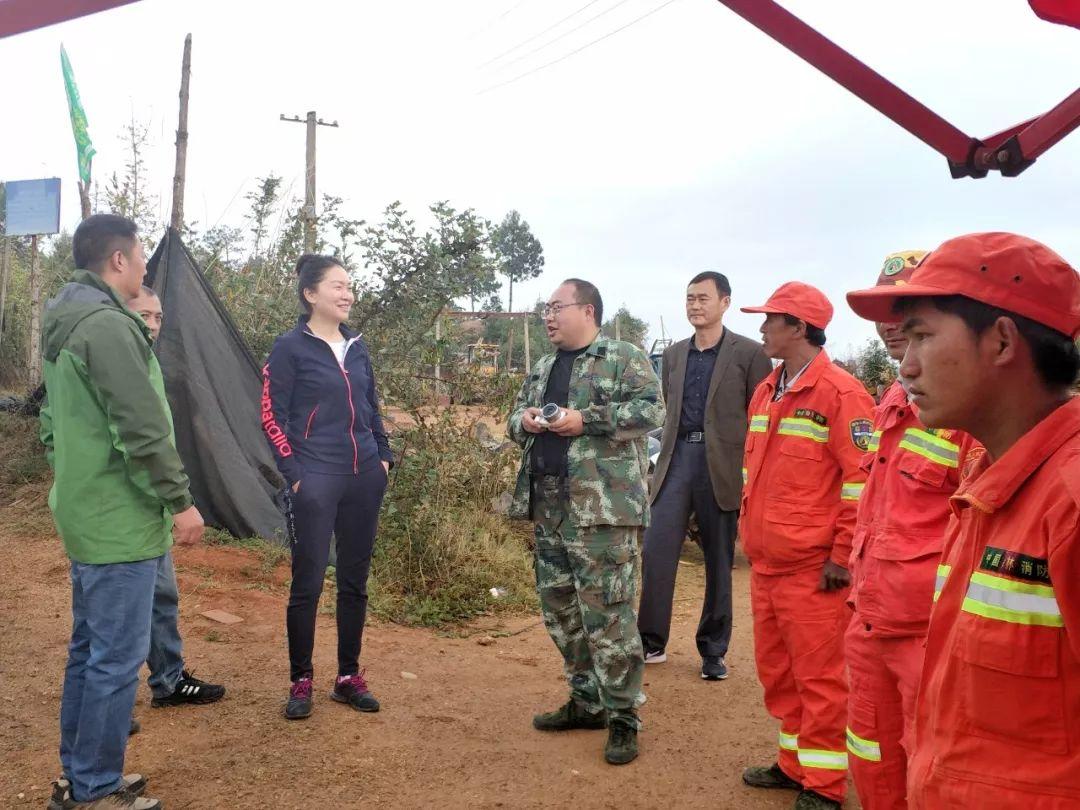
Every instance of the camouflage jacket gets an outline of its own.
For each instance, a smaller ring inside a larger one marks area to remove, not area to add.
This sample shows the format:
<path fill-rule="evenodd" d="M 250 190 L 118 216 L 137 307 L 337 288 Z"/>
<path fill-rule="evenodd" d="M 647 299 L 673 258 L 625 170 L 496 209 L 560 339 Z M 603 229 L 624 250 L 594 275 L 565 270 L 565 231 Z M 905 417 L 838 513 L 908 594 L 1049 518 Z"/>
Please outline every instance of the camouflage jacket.
<path fill-rule="evenodd" d="M 568 517 L 574 526 L 614 525 L 619 526 L 644 526 L 648 524 L 648 499 L 646 482 L 648 465 L 646 433 L 664 424 L 665 412 L 659 382 L 645 353 L 631 344 L 600 336 L 574 361 L 570 380 L 568 406 L 582 412 L 584 434 L 570 440 L 567 456 L 568 472 Z M 538 361 L 523 384 L 508 422 L 508 436 L 524 448 L 510 515 L 519 518 L 531 518 L 531 451 L 535 435 L 524 431 L 521 421 L 526 407 L 540 407 L 556 355 L 551 353 Z"/>

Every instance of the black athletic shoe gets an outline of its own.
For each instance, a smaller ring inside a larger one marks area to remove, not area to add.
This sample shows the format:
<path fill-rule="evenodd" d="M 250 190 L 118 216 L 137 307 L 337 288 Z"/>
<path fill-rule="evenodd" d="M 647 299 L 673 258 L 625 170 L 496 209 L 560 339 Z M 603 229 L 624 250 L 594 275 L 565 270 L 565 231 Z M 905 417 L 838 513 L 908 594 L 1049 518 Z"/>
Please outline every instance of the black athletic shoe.
<path fill-rule="evenodd" d="M 627 764 L 637 758 L 638 754 L 637 735 L 637 729 L 631 724 L 621 719 L 613 719 L 609 725 L 609 736 L 604 753 L 605 760 L 610 764 L 616 765 Z"/>
<path fill-rule="evenodd" d="M 840 802 L 826 797 L 812 790 L 804 789 L 799 795 L 794 806 L 794 810 L 841 810 L 841 806 Z"/>
<path fill-rule="evenodd" d="M 667 656 L 665 650 L 653 650 L 645 649 L 644 654 L 644 660 L 645 664 L 659 664 L 667 661 Z"/>
<path fill-rule="evenodd" d="M 803 785 L 787 776 L 776 762 L 768 767 L 755 766 L 745 769 L 742 775 L 742 779 L 745 784 L 754 787 L 772 789 L 784 789 L 803 790 Z"/>
<path fill-rule="evenodd" d="M 153 708 L 176 706 L 188 704 L 198 705 L 212 703 L 221 699 L 225 693 L 225 687 L 218 685 L 213 685 L 196 678 L 186 670 L 183 670 L 181 678 L 173 692 L 169 695 L 164 697 L 154 697 L 150 703 Z"/>
<path fill-rule="evenodd" d="M 533 719 L 533 725 L 537 730 L 550 731 L 562 731 L 576 729 L 604 729 L 607 725 L 606 712 L 602 711 L 591 714 L 571 698 L 568 702 L 558 709 L 550 712 L 535 715 Z"/>
<path fill-rule="evenodd" d="M 379 712 L 380 704 L 370 691 L 363 676 L 366 671 L 350 676 L 340 676 L 337 680 L 334 689 L 331 693 L 331 698 L 337 702 L 347 704 L 358 711 L 367 712 Z"/>
<path fill-rule="evenodd" d="M 289 698 L 284 712 L 287 719 L 302 719 L 308 717 L 312 711 L 312 683 L 311 678 L 302 678 L 292 683 L 290 689 Z"/>
<path fill-rule="evenodd" d="M 705 656 L 702 661 L 701 678 L 709 681 L 723 680 L 728 677 L 728 670 L 722 656 Z"/>

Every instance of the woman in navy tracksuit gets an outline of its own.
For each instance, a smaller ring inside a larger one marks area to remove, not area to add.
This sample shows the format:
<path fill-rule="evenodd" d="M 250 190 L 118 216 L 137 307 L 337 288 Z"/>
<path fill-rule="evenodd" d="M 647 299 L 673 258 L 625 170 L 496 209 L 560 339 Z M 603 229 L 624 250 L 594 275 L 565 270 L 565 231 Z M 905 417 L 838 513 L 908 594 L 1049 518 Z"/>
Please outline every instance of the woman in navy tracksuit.
<path fill-rule="evenodd" d="M 305 312 L 295 329 L 277 338 L 263 371 L 262 424 L 279 469 L 287 482 L 293 511 L 292 580 L 287 616 L 291 687 L 285 714 L 291 720 L 309 716 L 312 705 L 313 649 L 316 614 L 328 560 L 331 535 L 336 536 L 338 675 L 331 697 L 360 711 L 376 711 L 380 708 L 358 667 L 367 603 L 367 581 L 381 503 L 392 457 L 383 427 L 369 353 L 362 339 L 344 326 L 354 299 L 348 272 L 334 257 L 305 254 L 297 261 L 298 297 Z"/>

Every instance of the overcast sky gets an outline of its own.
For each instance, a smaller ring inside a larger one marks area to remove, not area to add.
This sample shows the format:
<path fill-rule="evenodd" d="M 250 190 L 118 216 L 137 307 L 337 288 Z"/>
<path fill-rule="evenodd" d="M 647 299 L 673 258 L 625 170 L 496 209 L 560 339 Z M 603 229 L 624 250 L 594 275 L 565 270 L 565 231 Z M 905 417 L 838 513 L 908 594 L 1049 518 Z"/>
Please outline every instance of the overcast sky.
<path fill-rule="evenodd" d="M 187 214 L 201 229 L 217 224 L 242 225 L 254 179 L 273 170 L 301 197 L 305 128 L 277 120 L 312 109 L 341 127 L 319 129 L 319 191 L 343 197 L 350 216 L 374 220 L 387 203 L 398 198 L 415 214 L 440 198 L 495 220 L 516 207 L 544 245 L 548 269 L 541 279 L 515 288 L 516 302 L 545 297 L 563 277 L 580 276 L 597 283 L 610 310 L 621 304 L 678 339 L 691 333 L 681 309 L 686 280 L 702 269 L 720 269 L 732 279 L 735 306 L 761 303 L 781 282 L 797 278 L 823 288 L 837 308 L 828 343 L 837 354 L 873 335 L 843 304 L 843 292 L 872 283 L 885 254 L 901 248 L 932 247 L 952 235 L 979 230 L 1012 230 L 1038 238 L 1080 265 L 1080 132 L 1060 143 L 1017 179 L 951 180 L 944 159 L 713 0 L 674 0 L 640 22 L 550 67 L 484 93 L 659 8 L 665 0 L 598 0 L 547 35 L 535 35 L 584 6 L 588 0 L 399 0 L 377 3 L 142 0 L 136 4 L 0 41 L 4 123 L 0 131 L 0 179 L 61 176 L 64 184 L 63 225 L 77 225 L 76 161 L 59 65 L 60 42 L 70 54 L 97 152 L 93 170 L 99 181 L 122 166 L 125 157 L 118 136 L 127 120 L 149 121 L 156 146 L 148 157 L 164 220 L 167 216 L 183 35 L 194 38 Z M 1047 110 L 1080 84 L 1080 32 L 1037 19 L 1023 0 L 873 2 L 784 0 L 784 5 L 971 135 L 986 135 Z M 737 331 L 755 335 L 762 317 L 733 313 L 726 322 Z"/>

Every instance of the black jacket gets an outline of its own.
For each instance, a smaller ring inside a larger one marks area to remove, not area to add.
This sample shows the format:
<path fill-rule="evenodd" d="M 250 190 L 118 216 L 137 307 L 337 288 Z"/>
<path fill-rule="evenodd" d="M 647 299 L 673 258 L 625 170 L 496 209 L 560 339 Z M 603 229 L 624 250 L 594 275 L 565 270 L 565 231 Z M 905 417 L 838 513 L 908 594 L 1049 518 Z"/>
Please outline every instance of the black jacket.
<path fill-rule="evenodd" d="M 340 332 L 347 342 L 343 369 L 329 344 L 310 331 L 306 317 L 301 317 L 296 328 L 276 339 L 263 370 L 262 424 L 279 469 L 291 488 L 307 471 L 330 474 L 355 474 L 364 466 L 393 459 L 380 415 L 374 376 L 367 347 L 360 337 L 343 326 Z"/>

